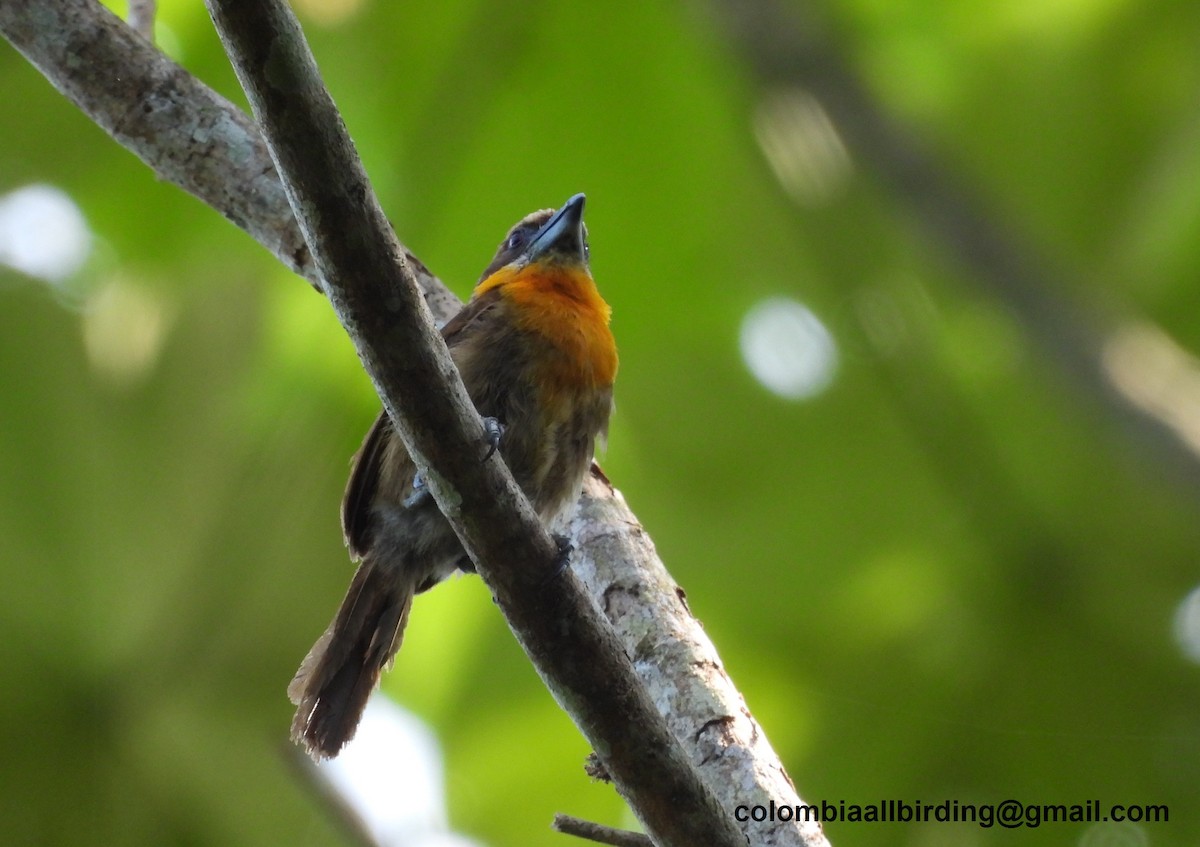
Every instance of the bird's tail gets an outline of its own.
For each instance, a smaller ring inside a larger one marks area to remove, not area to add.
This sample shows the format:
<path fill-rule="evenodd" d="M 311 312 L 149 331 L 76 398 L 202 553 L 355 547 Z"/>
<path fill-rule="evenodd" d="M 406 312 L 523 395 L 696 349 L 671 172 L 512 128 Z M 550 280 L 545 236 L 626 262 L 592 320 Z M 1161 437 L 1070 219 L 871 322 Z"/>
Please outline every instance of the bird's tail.
<path fill-rule="evenodd" d="M 291 728 L 292 740 L 304 746 L 310 755 L 317 759 L 335 756 L 354 735 L 370 694 L 399 648 L 410 611 L 414 591 L 402 575 L 392 568 L 378 566 L 368 559 L 361 563 L 335 618 L 301 664 L 288 688 L 289 698 L 298 706 Z"/>

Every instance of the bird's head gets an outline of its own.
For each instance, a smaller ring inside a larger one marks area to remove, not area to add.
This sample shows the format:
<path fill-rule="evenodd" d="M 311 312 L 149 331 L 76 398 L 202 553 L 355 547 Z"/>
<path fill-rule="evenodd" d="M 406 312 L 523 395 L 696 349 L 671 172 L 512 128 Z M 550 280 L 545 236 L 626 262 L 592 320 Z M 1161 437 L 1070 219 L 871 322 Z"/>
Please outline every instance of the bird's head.
<path fill-rule="evenodd" d="M 476 295 L 483 292 L 495 278 L 495 284 L 522 276 L 525 270 L 542 271 L 579 272 L 590 278 L 587 230 L 583 222 L 585 195 L 581 193 L 573 196 L 557 210 L 547 209 L 534 212 L 526 216 L 509 230 L 490 263 L 481 275 Z"/>

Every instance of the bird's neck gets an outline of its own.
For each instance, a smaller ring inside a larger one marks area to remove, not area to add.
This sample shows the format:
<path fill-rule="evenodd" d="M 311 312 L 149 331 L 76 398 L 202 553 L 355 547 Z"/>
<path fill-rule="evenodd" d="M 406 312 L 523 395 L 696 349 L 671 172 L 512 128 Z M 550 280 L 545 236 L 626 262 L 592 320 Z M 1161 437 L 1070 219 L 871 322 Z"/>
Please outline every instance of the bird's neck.
<path fill-rule="evenodd" d="M 615 344 L 609 325 L 611 309 L 601 296 L 593 279 L 585 269 L 551 265 L 534 265 L 516 270 L 502 269 L 479 285 L 476 296 L 496 287 L 514 310 L 517 324 L 522 330 L 541 336 L 561 353 L 561 360 L 553 366 L 556 379 L 593 386 L 610 386 L 615 378 L 617 359 Z"/>

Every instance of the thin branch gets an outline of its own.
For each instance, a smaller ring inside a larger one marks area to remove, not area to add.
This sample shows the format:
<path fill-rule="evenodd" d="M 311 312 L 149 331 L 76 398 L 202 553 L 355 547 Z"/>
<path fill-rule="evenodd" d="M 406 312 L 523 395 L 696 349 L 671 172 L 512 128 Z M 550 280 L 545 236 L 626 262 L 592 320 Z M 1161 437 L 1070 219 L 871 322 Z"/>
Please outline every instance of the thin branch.
<path fill-rule="evenodd" d="M 44 2 L 0 2 L 0 25 L 6 38 L 70 100 L 118 142 L 132 151 L 157 175 L 205 201 L 264 245 L 288 267 L 316 282 L 315 269 L 289 209 L 266 148 L 252 120 L 151 45 L 113 13 L 92 0 L 51 0 Z"/>
<path fill-rule="evenodd" d="M 613 847 L 654 847 L 652 840 L 642 833 L 616 829 L 572 816 L 559 813 L 555 815 L 551 827 L 555 831 Z"/>
<path fill-rule="evenodd" d="M 702 843 L 738 847 L 747 843 L 730 814 L 709 792 L 638 679 L 622 645 L 570 570 L 559 572 L 559 550 L 501 461 L 479 462 L 484 429 L 432 320 L 317 68 L 293 13 L 279 0 L 207 0 L 208 7 L 269 146 L 293 210 L 323 278 L 323 286 L 411 456 L 540 675 L 603 760 L 617 788 L 659 844 L 680 847 Z"/>
<path fill-rule="evenodd" d="M 312 790 L 332 813 L 335 825 L 352 841 L 359 847 L 386 847 L 375 836 L 363 818 L 342 793 L 338 790 L 319 766 L 315 765 L 311 758 L 298 747 L 290 742 L 280 744 L 280 755 L 296 779 Z"/>
<path fill-rule="evenodd" d="M 159 179 L 172 183 L 203 201 L 262 244 L 287 267 L 319 287 L 318 274 L 290 208 L 267 149 L 254 122 L 238 108 L 177 65 L 96 0 L 40 0 L 36 2 L 0 2 L 0 32 L 58 90 L 107 133 L 141 159 Z M 420 261 L 408 253 L 407 258 L 436 317 L 447 320 L 461 304 Z"/>
<path fill-rule="evenodd" d="M 111 135 L 150 166 L 158 178 L 184 188 L 249 233 L 288 266 L 316 284 L 320 281 L 257 127 L 242 112 L 131 33 L 123 23 L 94 0 L 42 0 L 38 3 L 0 3 L 0 31 L 62 92 Z M 724 669 L 717 652 L 655 552 L 652 541 L 621 497 L 601 476 L 588 481 L 569 532 L 576 549 L 571 568 L 603 607 L 655 702 L 661 703 L 671 728 L 726 810 L 746 805 L 795 805 L 801 802 L 787 773 Z M 753 844 L 816 847 L 827 844 L 819 824 L 748 823 L 743 828 Z M 415 257 L 405 251 L 409 270 L 419 278 L 432 312 L 443 321 L 462 305 Z M 85 47 L 87 59 L 82 73 L 76 57 Z"/>

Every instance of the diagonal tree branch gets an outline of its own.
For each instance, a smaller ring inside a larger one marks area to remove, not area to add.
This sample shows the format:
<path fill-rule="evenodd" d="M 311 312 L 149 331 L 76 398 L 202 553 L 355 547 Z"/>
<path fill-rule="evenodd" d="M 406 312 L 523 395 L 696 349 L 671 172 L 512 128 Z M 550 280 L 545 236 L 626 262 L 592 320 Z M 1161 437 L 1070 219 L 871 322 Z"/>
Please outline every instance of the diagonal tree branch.
<path fill-rule="evenodd" d="M 291 10 L 280 0 L 207 0 L 208 7 L 265 136 L 289 200 L 324 282 L 322 287 L 352 341 L 410 455 L 544 681 L 596 750 L 618 789 L 658 843 L 678 847 L 703 843 L 733 847 L 746 843 L 732 816 L 706 787 L 638 679 L 622 645 L 572 572 L 559 567 L 559 549 L 500 460 L 479 462 L 486 433 L 419 292 Z"/>
<path fill-rule="evenodd" d="M 69 99 L 119 143 L 133 152 L 157 175 L 208 203 L 270 250 L 284 265 L 315 282 L 315 270 L 258 130 L 249 117 L 175 63 L 108 10 L 94 2 L 0 3 L 0 22 L 6 38 Z"/>
<path fill-rule="evenodd" d="M 52 84 L 162 178 L 197 196 L 260 242 L 285 264 L 319 287 L 320 276 L 304 242 L 258 128 L 242 112 L 135 35 L 96 0 L 43 0 L 33 3 L 0 3 L 0 31 Z M 793 783 L 723 667 L 718 654 L 654 550 L 653 543 L 621 497 L 598 472 L 588 482 L 570 531 L 577 550 L 572 568 L 612 622 L 643 683 L 723 807 L 801 804 Z M 747 822 L 742 827 L 754 845 L 827 845 L 819 823 Z M 461 304 L 413 255 L 397 244 L 436 318 L 446 320 Z"/>
<path fill-rule="evenodd" d="M 96 0 L 52 0 L 37 2 L 0 2 L 0 28 L 5 38 L 65 96 L 107 133 L 141 159 L 158 178 L 174 184 L 206 203 L 262 244 L 287 267 L 319 287 L 317 272 L 258 127 L 245 113 L 179 66 Z M 462 304 L 417 258 L 405 254 L 434 314 L 444 321 Z"/>

